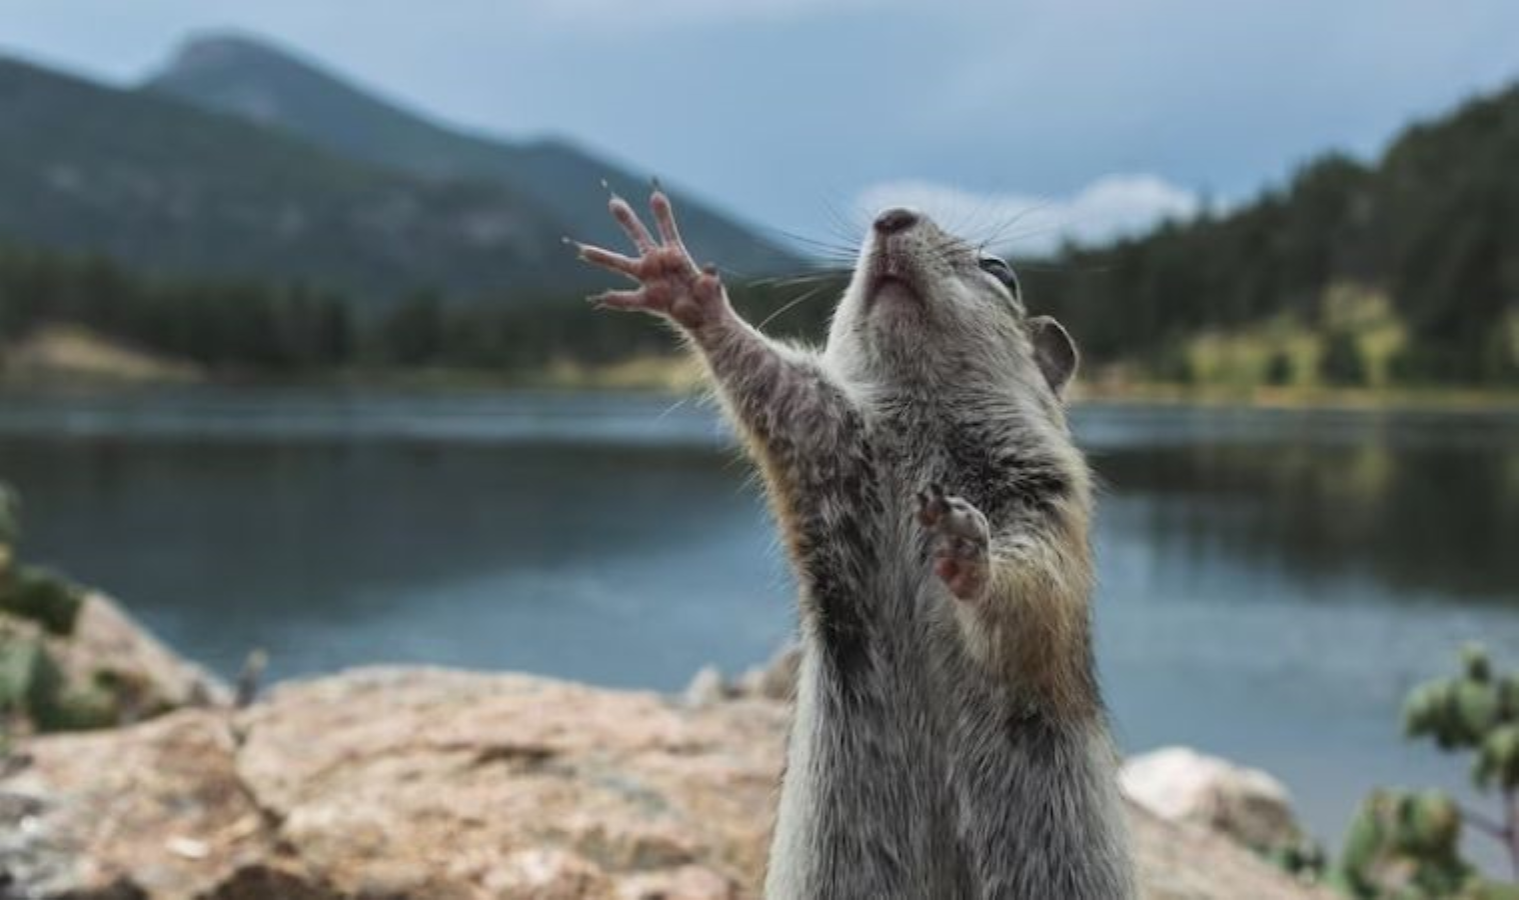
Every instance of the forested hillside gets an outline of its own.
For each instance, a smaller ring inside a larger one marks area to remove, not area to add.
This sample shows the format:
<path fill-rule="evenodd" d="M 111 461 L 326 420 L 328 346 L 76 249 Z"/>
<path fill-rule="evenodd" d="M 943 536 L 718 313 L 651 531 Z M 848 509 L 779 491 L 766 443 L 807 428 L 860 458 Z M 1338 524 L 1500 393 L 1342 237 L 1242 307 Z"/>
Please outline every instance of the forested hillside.
<path fill-rule="evenodd" d="M 145 84 L 148 91 L 179 98 L 209 110 L 235 115 L 298 136 L 339 155 L 434 179 L 475 181 L 502 185 L 516 195 L 528 197 L 562 223 L 566 232 L 601 244 L 621 239 L 604 210 L 604 179 L 626 191 L 640 190 L 648 178 L 563 140 L 510 141 L 453 128 L 376 95 L 319 65 L 270 43 L 241 35 L 206 35 L 187 41 L 165 68 Z M 798 257 L 690 196 L 673 191 L 687 242 L 704 259 L 716 259 L 732 270 L 755 274 L 770 273 L 796 265 Z"/>
<path fill-rule="evenodd" d="M 49 322 L 79 323 L 137 346 L 219 368 L 277 373 L 355 367 L 449 367 L 524 372 L 560 359 L 595 364 L 675 349 L 662 327 L 642 316 L 590 315 L 580 297 L 608 280 L 578 265 L 559 243 L 553 217 L 499 185 L 464 185 L 372 168 L 254 126 L 147 95 L 109 90 L 16 63 L 0 65 L 0 343 Z M 1372 163 L 1332 153 L 1301 167 L 1285 184 L 1241 205 L 1103 247 L 1069 247 L 1049 259 L 1019 261 L 1031 307 L 1057 314 L 1074 332 L 1094 373 L 1120 379 L 1239 386 L 1519 384 L 1519 86 L 1407 129 Z M 741 307 L 769 330 L 820 337 L 842 279 L 799 284 L 730 281 Z"/>
<path fill-rule="evenodd" d="M 3 347 L 51 323 L 75 324 L 142 350 L 193 362 L 214 373 L 287 376 L 319 375 L 341 369 L 368 371 L 419 367 L 468 369 L 526 376 L 551 363 L 565 361 L 594 365 L 674 351 L 675 344 L 665 327 L 645 316 L 592 313 L 579 291 L 532 295 L 508 304 L 485 299 L 471 304 L 449 303 L 435 290 L 411 290 L 381 310 L 361 310 L 348 296 L 297 281 L 149 276 L 127 269 L 105 257 L 75 255 L 0 244 L 0 365 L 3 369 Z M 733 285 L 735 300 L 749 316 L 764 316 L 795 291 L 742 283 Z M 779 328 L 805 331 L 813 320 L 803 317 Z M 818 295 L 814 317 L 831 304 L 828 298 Z"/>
<path fill-rule="evenodd" d="M 1030 265 L 1024 280 L 1034 306 L 1054 311 L 1079 337 L 1091 359 L 1140 361 L 1150 373 L 1178 379 L 1209 381 L 1225 375 L 1287 383 L 1318 379 L 1336 384 L 1372 381 L 1497 383 L 1519 381 L 1519 90 L 1518 86 L 1467 103 L 1446 117 L 1409 128 L 1371 166 L 1341 155 L 1327 155 L 1301 168 L 1287 185 L 1235 210 L 1161 228 L 1147 236 L 1107 247 L 1067 249 L 1048 265 Z"/>
<path fill-rule="evenodd" d="M 562 251 L 563 224 L 532 200 L 498 184 L 435 181 L 344 159 L 292 137 L 154 95 L 105 87 L 18 61 L 0 60 L 0 240 L 112 256 L 144 271 L 303 281 L 345 291 L 358 303 L 378 302 L 424 286 L 463 295 L 487 288 L 506 294 L 587 284 L 586 272 Z"/>

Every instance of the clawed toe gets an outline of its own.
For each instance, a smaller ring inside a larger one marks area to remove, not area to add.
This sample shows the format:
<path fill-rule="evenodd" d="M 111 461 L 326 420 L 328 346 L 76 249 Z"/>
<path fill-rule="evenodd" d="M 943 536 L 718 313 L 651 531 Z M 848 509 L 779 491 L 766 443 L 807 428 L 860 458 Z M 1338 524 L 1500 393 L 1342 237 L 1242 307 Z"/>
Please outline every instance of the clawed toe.
<path fill-rule="evenodd" d="M 917 493 L 918 507 L 918 521 L 925 527 L 935 527 L 943 517 L 950 510 L 943 488 L 935 483 L 931 483 Z"/>
<path fill-rule="evenodd" d="M 950 533 L 940 534 L 935 546 L 935 556 L 971 560 L 980 557 L 986 550 L 985 545 L 975 538 Z"/>
<path fill-rule="evenodd" d="M 988 524 L 984 515 L 965 499 L 946 494 L 942 486 L 932 482 L 916 494 L 918 523 L 931 535 L 930 552 L 933 572 L 955 596 L 963 600 L 975 599 L 985 582 L 990 540 Z"/>
<path fill-rule="evenodd" d="M 978 510 L 963 498 L 947 495 L 940 485 L 931 483 L 915 495 L 918 502 L 917 519 L 923 527 L 938 530 L 968 538 L 984 537 L 984 518 Z"/>
<path fill-rule="evenodd" d="M 581 260 L 604 269 L 622 274 L 634 280 L 639 280 L 641 270 L 641 261 L 616 252 L 592 245 L 584 244 L 565 238 L 566 243 L 573 247 Z"/>
<path fill-rule="evenodd" d="M 599 308 L 639 311 L 664 316 L 690 330 L 711 322 L 728 312 L 726 296 L 715 267 L 698 268 L 683 244 L 669 198 L 656 185 L 649 202 L 657 234 L 645 226 L 632 206 L 615 193 L 608 200 L 608 210 L 637 250 L 635 257 L 565 238 L 565 242 L 585 262 L 628 277 L 640 286 L 634 290 L 604 292 L 589 299 Z"/>
<path fill-rule="evenodd" d="M 657 245 L 653 237 L 629 203 L 621 197 L 615 194 L 608 200 L 608 208 L 615 220 L 638 251 L 642 254 L 647 254 L 656 249 Z"/>

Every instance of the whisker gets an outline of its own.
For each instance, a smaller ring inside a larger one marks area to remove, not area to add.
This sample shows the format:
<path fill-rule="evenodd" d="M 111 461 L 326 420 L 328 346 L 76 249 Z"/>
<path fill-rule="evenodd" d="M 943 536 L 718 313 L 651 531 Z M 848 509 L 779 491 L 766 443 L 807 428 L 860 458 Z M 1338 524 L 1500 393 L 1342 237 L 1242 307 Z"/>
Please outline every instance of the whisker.
<path fill-rule="evenodd" d="M 844 243 L 837 243 L 811 238 L 805 235 L 780 229 L 767 229 L 780 236 L 799 243 L 818 248 L 843 252 L 853 252 L 854 244 Z"/>
<path fill-rule="evenodd" d="M 687 403 L 690 399 L 689 394 L 678 399 L 666 408 L 655 417 L 655 421 L 661 420 L 668 416 Z"/>
<path fill-rule="evenodd" d="M 810 271 L 789 275 L 780 275 L 748 282 L 749 286 L 765 287 L 788 286 L 833 280 L 847 275 L 853 270 L 848 267 L 820 267 Z"/>
<path fill-rule="evenodd" d="M 832 200 L 825 197 L 822 202 L 828 215 L 834 235 L 842 240 L 848 245 L 857 245 L 858 237 L 865 229 L 864 225 L 856 221 Z"/>
<path fill-rule="evenodd" d="M 980 242 L 983 249 L 994 244 L 1003 243 L 1007 232 L 1021 221 L 1038 212 L 1050 208 L 1056 202 L 1052 199 L 1046 199 L 1030 206 L 1009 217 L 995 228 L 991 233 Z"/>
<path fill-rule="evenodd" d="M 819 285 L 793 300 L 788 302 L 764 318 L 755 328 L 762 330 L 776 318 L 819 294 L 827 286 Z"/>
<path fill-rule="evenodd" d="M 1059 235 L 1065 231 L 1065 226 L 1060 223 L 1052 223 L 1046 226 L 1018 231 L 1008 235 L 1003 240 L 1001 252 L 1011 254 L 1015 252 L 1017 243 L 1025 241 L 1031 238 L 1043 237 L 1051 235 Z"/>
<path fill-rule="evenodd" d="M 982 231 L 985 227 L 988 217 L 992 215 L 991 198 L 979 196 L 970 208 L 959 208 L 956 221 L 951 229 L 955 233 L 969 237 Z"/>
<path fill-rule="evenodd" d="M 818 255 L 803 263 L 809 267 L 799 274 L 790 273 L 760 277 L 756 274 L 724 266 L 718 266 L 719 272 L 726 278 L 746 284 L 757 285 L 771 284 L 788 279 L 818 275 L 852 269 L 855 257 L 851 256 L 847 258 L 840 256 L 831 257 Z"/>

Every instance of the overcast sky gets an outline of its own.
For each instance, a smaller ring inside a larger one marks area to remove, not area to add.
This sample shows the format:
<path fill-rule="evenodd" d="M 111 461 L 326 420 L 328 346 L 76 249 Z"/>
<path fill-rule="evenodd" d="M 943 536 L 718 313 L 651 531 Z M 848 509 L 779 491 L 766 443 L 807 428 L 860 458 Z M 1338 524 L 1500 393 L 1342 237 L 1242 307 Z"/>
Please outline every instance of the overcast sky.
<path fill-rule="evenodd" d="M 753 222 L 817 238 L 832 239 L 837 219 L 859 221 L 859 209 L 904 198 L 930 207 L 970 230 L 989 230 L 1020 211 L 1031 248 L 1060 230 L 1094 238 L 1194 209 L 1201 196 L 1231 203 L 1283 178 L 1297 162 L 1330 147 L 1372 156 L 1402 124 L 1519 77 L 1519 3 L 1512 0 L 1281 0 L 1253 3 L 1194 0 L 1023 2 L 924 0 L 437 0 L 257 0 L 0 0 L 0 48 L 121 84 L 150 72 L 187 33 L 231 28 L 273 38 L 393 97 L 447 120 L 503 135 L 560 134 L 694 189 Z"/>

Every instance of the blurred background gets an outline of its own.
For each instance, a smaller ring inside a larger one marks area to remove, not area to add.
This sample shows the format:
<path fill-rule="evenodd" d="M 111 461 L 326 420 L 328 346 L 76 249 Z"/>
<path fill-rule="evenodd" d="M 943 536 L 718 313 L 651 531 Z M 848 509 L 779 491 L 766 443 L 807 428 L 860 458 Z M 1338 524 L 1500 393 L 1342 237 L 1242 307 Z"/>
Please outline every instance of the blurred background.
<path fill-rule="evenodd" d="M 1519 5 L 1503 2 L 933 4 L 829 0 L 495 3 L 140 2 L 0 0 L 0 475 L 22 498 L 18 556 L 110 593 L 178 652 L 229 678 L 261 647 L 273 681 L 385 661 L 521 670 L 609 685 L 677 691 L 705 664 L 731 673 L 766 661 L 794 628 L 790 580 L 750 473 L 663 328 L 642 318 L 592 312 L 580 298 L 608 283 L 562 248 L 562 235 L 621 245 L 605 214 L 605 187 L 640 196 L 652 175 L 672 186 L 689 245 L 723 267 L 738 304 L 770 333 L 818 338 L 872 210 L 905 201 L 1012 260 L 1032 309 L 1060 317 L 1086 354 L 1073 426 L 1105 486 L 1099 522 L 1099 660 L 1120 745 L 1131 754 L 1178 742 L 1272 772 L 1290 788 L 1308 831 L 1333 847 L 1373 786 L 1438 786 L 1473 799 L 1462 767 L 1401 735 L 1401 700 L 1414 684 L 1452 669 L 1456 647 L 1480 638 L 1500 662 L 1519 654 Z"/>

